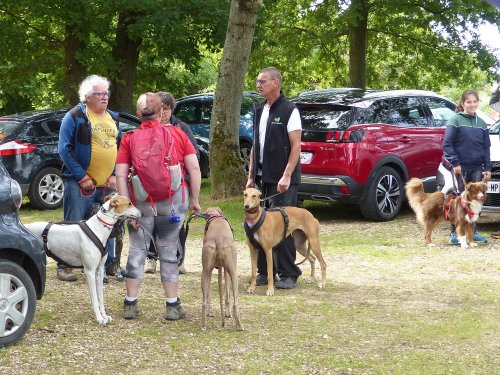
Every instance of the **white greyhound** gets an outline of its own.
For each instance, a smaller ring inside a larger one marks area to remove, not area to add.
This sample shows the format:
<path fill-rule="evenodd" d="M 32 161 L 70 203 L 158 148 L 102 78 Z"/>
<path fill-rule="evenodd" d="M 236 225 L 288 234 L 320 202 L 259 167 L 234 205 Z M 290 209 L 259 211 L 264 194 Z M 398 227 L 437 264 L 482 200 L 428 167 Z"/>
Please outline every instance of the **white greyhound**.
<path fill-rule="evenodd" d="M 128 198 L 118 195 L 106 197 L 107 200 L 96 214 L 88 219 L 85 223 L 92 233 L 88 233 L 95 238 L 96 243 L 87 235 L 79 224 L 72 224 L 55 223 L 45 230 L 49 226 L 49 222 L 37 222 L 24 225 L 43 243 L 46 236 L 46 248 L 60 261 L 74 267 L 79 267 L 83 266 L 88 286 L 91 301 L 97 322 L 104 325 L 113 319 L 106 314 L 104 306 L 103 289 L 104 266 L 107 258 L 105 247 L 114 225 L 120 217 L 139 218 L 142 214 L 131 202 Z"/>

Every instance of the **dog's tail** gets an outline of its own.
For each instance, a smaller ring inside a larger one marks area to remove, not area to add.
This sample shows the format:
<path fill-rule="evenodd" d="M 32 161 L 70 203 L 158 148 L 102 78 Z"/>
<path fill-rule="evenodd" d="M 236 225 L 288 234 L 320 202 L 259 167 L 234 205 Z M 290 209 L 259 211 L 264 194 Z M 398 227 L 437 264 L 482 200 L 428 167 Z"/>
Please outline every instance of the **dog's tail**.
<path fill-rule="evenodd" d="M 416 214 L 417 220 L 420 224 L 424 225 L 423 214 L 423 202 L 426 196 L 424 189 L 423 184 L 421 180 L 417 178 L 411 178 L 405 186 L 406 195 L 410 206 Z"/>

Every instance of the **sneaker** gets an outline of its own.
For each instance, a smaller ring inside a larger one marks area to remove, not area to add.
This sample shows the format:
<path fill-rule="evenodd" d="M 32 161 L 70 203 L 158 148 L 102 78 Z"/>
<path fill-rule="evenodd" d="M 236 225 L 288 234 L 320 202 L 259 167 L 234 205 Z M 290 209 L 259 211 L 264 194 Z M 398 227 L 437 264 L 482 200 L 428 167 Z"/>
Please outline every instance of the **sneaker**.
<path fill-rule="evenodd" d="M 183 308 L 179 302 L 175 305 L 171 305 L 167 303 L 166 305 L 166 309 L 167 313 L 165 319 L 168 320 L 177 320 L 185 318 L 187 314 L 185 310 Z"/>
<path fill-rule="evenodd" d="M 459 245 L 460 243 L 457 237 L 456 233 L 451 233 L 449 237 L 449 243 L 453 245 Z"/>
<path fill-rule="evenodd" d="M 73 269 L 71 268 L 58 268 L 57 271 L 57 277 L 62 281 L 68 281 L 70 282 L 75 281 L 77 280 L 77 276 L 73 273 Z"/>
<path fill-rule="evenodd" d="M 473 240 L 478 243 L 484 244 L 488 243 L 488 242 L 487 238 L 481 235 L 476 231 L 473 235 Z"/>
<path fill-rule="evenodd" d="M 179 274 L 186 274 L 187 272 L 185 268 L 184 263 L 182 263 L 179 267 Z"/>
<path fill-rule="evenodd" d="M 151 258 L 149 259 L 150 258 L 146 259 L 145 272 L 145 273 L 149 273 L 154 274 L 156 271 L 156 260 Z"/>
<path fill-rule="evenodd" d="M 258 286 L 267 285 L 268 283 L 267 279 L 267 275 L 259 274 L 257 274 L 256 281 L 256 286 Z"/>
<path fill-rule="evenodd" d="M 297 278 L 293 277 L 284 277 L 275 283 L 275 287 L 281 289 L 292 289 L 296 288 L 297 284 Z"/>
<path fill-rule="evenodd" d="M 137 300 L 133 301 L 127 301 L 125 298 L 124 303 L 124 319 L 130 320 L 138 318 L 139 312 L 137 305 Z"/>

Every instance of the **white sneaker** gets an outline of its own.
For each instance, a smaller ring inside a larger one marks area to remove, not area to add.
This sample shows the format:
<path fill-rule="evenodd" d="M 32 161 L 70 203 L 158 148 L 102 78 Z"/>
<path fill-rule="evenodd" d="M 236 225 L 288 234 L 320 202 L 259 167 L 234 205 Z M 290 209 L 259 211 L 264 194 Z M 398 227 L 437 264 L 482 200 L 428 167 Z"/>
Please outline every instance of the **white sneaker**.
<path fill-rule="evenodd" d="M 154 259 L 146 259 L 145 269 L 145 273 L 149 273 L 154 274 L 156 271 L 156 260 Z"/>

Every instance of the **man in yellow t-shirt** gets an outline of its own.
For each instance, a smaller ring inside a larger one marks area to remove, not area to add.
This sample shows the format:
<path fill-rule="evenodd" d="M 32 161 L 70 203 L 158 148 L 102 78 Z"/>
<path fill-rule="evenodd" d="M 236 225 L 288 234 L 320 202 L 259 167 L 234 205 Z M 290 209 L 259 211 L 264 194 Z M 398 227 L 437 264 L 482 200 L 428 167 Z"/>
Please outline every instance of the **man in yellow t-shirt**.
<path fill-rule="evenodd" d="M 116 179 L 114 175 L 114 169 L 121 133 L 118 126 L 118 115 L 107 109 L 110 93 L 109 89 L 110 83 L 106 78 L 92 74 L 82 82 L 79 89 L 80 102 L 66 114 L 62 122 L 59 136 L 58 151 L 64 163 L 62 172 L 64 181 L 63 205 L 64 209 L 64 220 L 74 221 L 83 220 L 94 202 L 102 205 L 104 196 L 116 189 Z M 59 263 L 57 273 L 59 279 L 66 281 L 73 281 L 77 279 L 71 268 Z M 110 265 L 114 257 L 114 240 L 109 240 L 107 244 L 108 254 L 106 266 Z"/>

